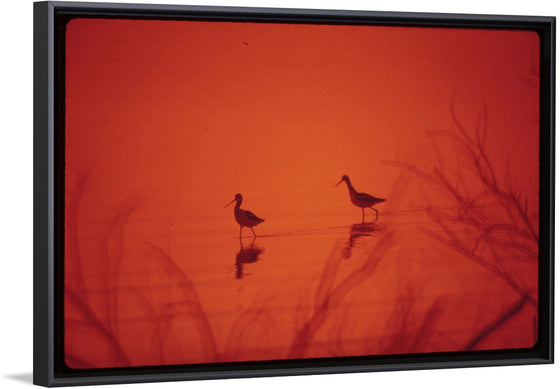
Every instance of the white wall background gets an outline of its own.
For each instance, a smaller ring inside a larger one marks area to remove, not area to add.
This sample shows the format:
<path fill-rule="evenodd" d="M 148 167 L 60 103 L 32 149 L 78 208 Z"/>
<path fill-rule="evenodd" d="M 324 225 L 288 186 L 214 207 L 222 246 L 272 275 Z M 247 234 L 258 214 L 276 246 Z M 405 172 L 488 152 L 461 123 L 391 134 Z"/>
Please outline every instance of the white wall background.
<path fill-rule="evenodd" d="M 32 71 L 32 1 L 2 1 L 0 29 L 0 78 L 0 135 L 0 259 L 0 388 L 30 387 L 32 380 L 32 142 Z M 203 389 L 226 388 L 237 389 L 300 387 L 309 386 L 320 388 L 343 387 L 350 388 L 451 388 L 456 389 L 517 388 L 560 387 L 560 368 L 556 365 L 532 366 L 379 373 L 207 381 L 189 382 L 189 387 Z M 408 1 L 402 0 L 383 1 L 347 0 L 190 0 L 159 0 L 147 1 L 137 0 L 131 2 L 206 5 L 257 6 L 292 8 L 310 8 L 434 12 L 536 15 L 559 16 L 560 2 L 549 0 L 496 1 L 488 0 L 451 1 L 437 0 Z M 142 384 L 146 388 L 180 388 L 187 384 L 178 383 Z"/>

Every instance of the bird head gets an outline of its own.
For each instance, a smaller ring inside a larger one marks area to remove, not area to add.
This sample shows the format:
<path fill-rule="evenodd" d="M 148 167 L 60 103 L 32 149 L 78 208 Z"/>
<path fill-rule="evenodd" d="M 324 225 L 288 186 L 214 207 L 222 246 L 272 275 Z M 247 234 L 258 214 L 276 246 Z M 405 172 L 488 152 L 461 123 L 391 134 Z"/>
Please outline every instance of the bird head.
<path fill-rule="evenodd" d="M 224 206 L 225 207 L 229 206 L 231 204 L 236 201 L 240 203 L 242 200 L 242 195 L 238 193 L 238 194 L 235 195 L 233 200 Z"/>
<path fill-rule="evenodd" d="M 336 187 L 341 183 L 344 181 L 344 182 L 348 183 L 349 181 L 349 177 L 347 175 L 343 175 L 341 178 L 341 180 L 334 186 Z"/>

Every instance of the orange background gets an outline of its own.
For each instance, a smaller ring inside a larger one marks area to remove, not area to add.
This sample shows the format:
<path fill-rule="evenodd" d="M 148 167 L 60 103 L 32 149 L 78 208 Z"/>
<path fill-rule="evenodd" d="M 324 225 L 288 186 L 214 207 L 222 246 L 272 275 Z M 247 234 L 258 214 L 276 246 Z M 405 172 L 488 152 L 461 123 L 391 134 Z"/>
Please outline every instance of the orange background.
<path fill-rule="evenodd" d="M 460 351 L 460 341 L 437 341 L 421 346 L 355 348 L 362 342 L 341 329 L 343 348 L 315 347 L 294 354 L 294 328 L 306 320 L 274 304 L 258 306 L 281 322 L 274 341 L 256 351 L 267 331 L 235 346 L 236 353 L 225 351 L 232 333 L 234 318 L 273 284 L 281 285 L 274 296 L 297 309 L 307 286 L 315 284 L 337 241 L 325 238 L 314 243 L 269 238 L 308 229 L 320 229 L 360 222 L 360 210 L 349 203 L 345 188 L 331 189 L 346 173 L 358 189 L 390 200 L 378 209 L 384 214 L 417 208 L 421 202 L 419 189 L 410 189 L 399 204 L 389 204 L 401 171 L 385 161 L 406 161 L 420 167 L 434 156 L 428 132 L 447 130 L 455 126 L 450 113 L 451 100 L 466 128 L 473 129 L 485 105 L 489 129 L 486 144 L 500 182 L 512 171 L 516 188 L 527 195 L 533 218 L 538 213 L 539 41 L 537 34 L 527 31 L 136 20 L 77 19 L 68 22 L 66 37 L 66 290 L 66 348 L 69 367 L 100 367 L 301 357 L 444 351 Z M 431 243 L 413 252 L 419 257 L 380 274 L 383 290 L 366 289 L 364 293 L 392 302 L 401 301 L 396 291 L 421 290 L 431 277 L 440 278 L 427 295 L 469 295 L 465 318 L 449 313 L 445 321 L 455 337 L 465 336 L 492 311 L 502 310 L 515 295 L 483 270 L 459 260 L 451 269 L 439 263 L 453 255 Z M 239 284 L 224 283 L 220 277 L 230 277 L 229 269 L 209 266 L 222 260 L 230 266 L 240 243 L 234 239 L 238 230 L 230 210 L 221 208 L 239 192 L 245 196 L 243 206 L 267 221 L 254 229 L 265 237 L 257 240 L 270 256 L 243 287 L 245 295 L 239 298 Z M 481 348 L 519 348 L 533 345 L 533 313 L 528 313 L 503 336 Z M 536 262 L 510 265 L 519 281 L 530 289 L 536 287 Z M 206 317 L 192 312 L 172 315 L 164 311 L 183 298 L 198 300 Z M 496 298 L 482 307 L 482 296 L 471 295 L 477 282 L 486 284 Z M 357 322 L 392 316 L 358 308 Z M 180 270 L 166 256 L 166 272 L 146 258 L 165 252 Z M 416 236 L 397 245 L 408 252 L 423 239 Z M 471 277 L 459 289 L 447 272 Z M 144 343 L 158 337 L 158 353 Z M 420 318 L 402 326 L 403 330 L 420 325 Z M 185 284 L 187 278 L 192 288 L 169 287 L 172 283 Z M 381 324 L 372 331 L 378 336 L 388 330 Z M 192 329 L 210 334 L 202 342 Z M 417 307 L 418 312 L 431 312 L 429 303 Z M 454 159 L 458 150 L 444 150 L 445 156 Z M 406 222 L 422 226 L 422 217 Z M 403 266 L 409 277 L 403 286 Z M 429 257 L 426 268 L 417 264 Z"/>

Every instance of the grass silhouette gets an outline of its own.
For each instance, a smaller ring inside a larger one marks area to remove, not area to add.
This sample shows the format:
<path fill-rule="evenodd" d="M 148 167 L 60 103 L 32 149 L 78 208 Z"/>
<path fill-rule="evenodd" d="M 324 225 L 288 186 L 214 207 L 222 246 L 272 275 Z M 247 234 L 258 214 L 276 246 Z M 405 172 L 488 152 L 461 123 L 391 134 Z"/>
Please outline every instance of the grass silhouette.
<path fill-rule="evenodd" d="M 515 264 L 531 264 L 536 268 L 538 261 L 538 203 L 529 200 L 529 195 L 516 188 L 509 166 L 502 176 L 498 175 L 487 146 L 488 127 L 487 108 L 485 104 L 477 118 L 474 130 L 469 132 L 457 115 L 454 97 L 449 107 L 455 128 L 449 131 L 433 131 L 428 133 L 436 163 L 430 168 L 421 168 L 416 164 L 398 161 L 385 161 L 385 164 L 412 172 L 423 185 L 453 204 L 445 208 L 432 200 L 432 196 L 424 192 L 425 212 L 435 223 L 438 228 L 434 229 L 423 228 L 424 232 L 431 238 L 491 272 L 502 280 L 519 295 L 518 301 L 496 317 L 469 340 L 463 348 L 469 351 L 510 320 L 528 304 L 536 312 L 537 304 L 536 285 L 520 283 L 521 274 Z M 453 165 L 445 156 L 453 155 L 458 161 Z"/>

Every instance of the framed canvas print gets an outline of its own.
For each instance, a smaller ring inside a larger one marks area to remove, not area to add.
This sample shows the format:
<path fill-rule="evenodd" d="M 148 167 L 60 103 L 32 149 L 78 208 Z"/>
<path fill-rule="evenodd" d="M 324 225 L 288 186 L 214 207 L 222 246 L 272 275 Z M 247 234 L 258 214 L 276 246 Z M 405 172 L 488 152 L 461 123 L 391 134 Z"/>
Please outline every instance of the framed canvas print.
<path fill-rule="evenodd" d="M 480 366 L 551 363 L 553 359 L 554 107 L 555 18 L 549 17 L 436 14 L 58 2 L 34 3 L 34 383 L 51 386 Z"/>

